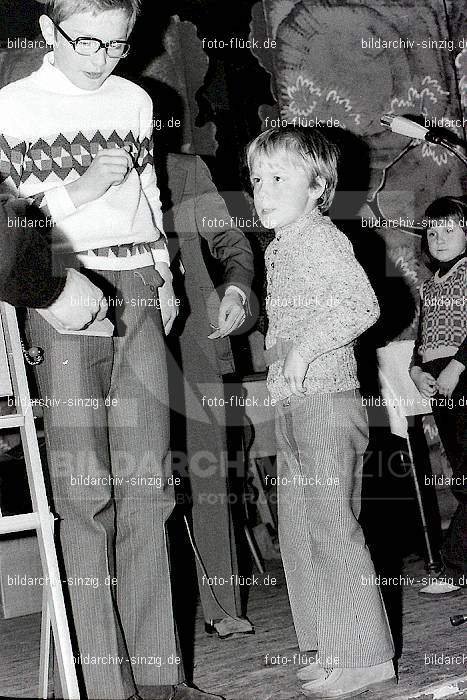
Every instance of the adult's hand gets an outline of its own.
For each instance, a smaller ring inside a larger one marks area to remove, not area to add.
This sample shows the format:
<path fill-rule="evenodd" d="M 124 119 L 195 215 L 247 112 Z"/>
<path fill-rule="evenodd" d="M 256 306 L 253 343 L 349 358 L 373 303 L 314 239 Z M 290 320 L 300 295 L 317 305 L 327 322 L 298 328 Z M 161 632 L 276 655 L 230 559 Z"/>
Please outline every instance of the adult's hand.
<path fill-rule="evenodd" d="M 65 287 L 56 301 L 52 304 L 47 309 L 65 330 L 81 330 L 87 326 L 95 320 L 103 320 L 106 316 L 109 307 L 102 291 L 82 274 L 71 268 L 67 272 Z"/>
<path fill-rule="evenodd" d="M 245 320 L 246 316 L 241 295 L 236 290 L 228 290 L 225 294 L 220 304 L 218 315 L 218 329 L 208 337 L 212 338 L 225 337 L 241 326 Z"/>

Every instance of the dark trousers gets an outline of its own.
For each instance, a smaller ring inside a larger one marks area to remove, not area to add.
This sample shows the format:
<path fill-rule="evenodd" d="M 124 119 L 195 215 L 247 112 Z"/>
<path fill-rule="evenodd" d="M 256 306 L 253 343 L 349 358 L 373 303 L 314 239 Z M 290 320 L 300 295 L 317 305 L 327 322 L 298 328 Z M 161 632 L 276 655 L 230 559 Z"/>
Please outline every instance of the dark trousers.
<path fill-rule="evenodd" d="M 237 545 L 238 533 L 234 526 L 234 517 L 242 505 L 239 484 L 243 479 L 244 461 L 240 442 L 239 449 L 229 450 L 226 430 L 237 427 L 231 424 L 230 395 L 235 395 L 235 386 L 230 392 L 230 384 L 224 385 L 222 378 L 212 367 L 211 360 L 197 343 L 196 335 L 186 328 L 183 340 L 191 349 L 181 360 L 178 355 L 177 339 L 170 339 L 169 346 L 173 353 L 168 355 L 169 377 L 172 413 L 171 440 L 174 476 L 181 479 L 182 485 L 176 488 L 176 504 L 183 504 L 191 522 L 194 537 L 203 568 L 196 559 L 198 583 L 202 609 L 206 622 L 223 619 L 228 616 L 236 617 L 241 614 L 241 598 L 238 577 Z M 185 591 L 175 608 L 185 607 L 186 595 Z M 173 553 L 175 566 L 182 550 Z M 182 567 L 186 567 L 186 561 L 182 561 Z"/>
<path fill-rule="evenodd" d="M 467 369 L 461 375 L 457 386 L 449 400 L 437 393 L 432 402 L 432 410 L 439 434 L 452 470 L 452 478 L 451 490 L 458 503 L 457 509 L 451 521 L 441 552 L 447 575 L 456 579 L 462 576 L 465 584 L 467 573 L 467 425 L 466 421 Z M 423 369 L 437 379 L 440 373 L 447 365 L 452 358 L 442 358 L 424 364 Z"/>

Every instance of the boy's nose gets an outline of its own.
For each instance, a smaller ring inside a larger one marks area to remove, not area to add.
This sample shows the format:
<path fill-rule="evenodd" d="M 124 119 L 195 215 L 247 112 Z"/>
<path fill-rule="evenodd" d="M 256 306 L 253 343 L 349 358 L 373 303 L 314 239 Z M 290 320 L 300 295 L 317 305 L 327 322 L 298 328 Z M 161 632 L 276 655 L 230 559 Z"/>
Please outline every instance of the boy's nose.
<path fill-rule="evenodd" d="M 107 54 L 105 48 L 101 47 L 98 52 L 92 55 L 92 62 L 93 66 L 97 68 L 101 68 L 105 66 L 107 62 Z"/>
<path fill-rule="evenodd" d="M 270 199 L 265 192 L 260 192 L 255 194 L 255 202 L 257 206 L 258 204 L 261 208 L 266 207 L 267 207 L 269 202 L 270 202 Z"/>
<path fill-rule="evenodd" d="M 256 195 L 259 201 L 264 204 L 271 200 L 271 191 L 267 184 L 262 182 L 257 185 L 256 191 Z"/>

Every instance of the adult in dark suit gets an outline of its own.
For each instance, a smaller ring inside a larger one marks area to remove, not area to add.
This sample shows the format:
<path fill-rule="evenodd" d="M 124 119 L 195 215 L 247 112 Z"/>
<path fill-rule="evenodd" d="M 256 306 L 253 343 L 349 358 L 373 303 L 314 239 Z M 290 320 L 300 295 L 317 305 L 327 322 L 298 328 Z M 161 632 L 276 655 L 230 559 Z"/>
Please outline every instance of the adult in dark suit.
<path fill-rule="evenodd" d="M 242 617 L 237 562 L 237 546 L 230 504 L 237 497 L 229 491 L 229 471 L 236 470 L 237 483 L 242 480 L 243 454 L 233 446 L 234 455 L 228 454 L 226 405 L 230 406 L 228 392 L 222 377 L 236 371 L 228 335 L 240 328 L 246 319 L 254 270 L 251 248 L 245 236 L 234 224 L 224 202 L 211 179 L 208 169 L 199 156 L 169 154 L 167 160 L 168 189 L 171 200 L 164 225 L 175 270 L 179 265 L 183 271 L 182 283 L 178 293 L 182 300 L 180 318 L 174 330 L 177 337 L 172 346 L 173 354 L 169 373 L 173 414 L 172 444 L 175 472 L 189 477 L 189 489 L 181 495 L 181 499 L 190 502 L 194 538 L 198 551 L 198 583 L 205 620 L 222 636 L 253 631 L 250 622 Z"/>
<path fill-rule="evenodd" d="M 75 271 L 66 270 L 57 260 L 53 260 L 49 239 L 47 235 L 47 222 L 40 212 L 28 204 L 27 200 L 16 199 L 3 194 L 0 198 L 0 299 L 18 307 L 46 308 L 65 329 L 78 330 L 90 323 L 95 317 L 104 318 L 108 309 L 102 291 L 81 274 Z M 83 304 L 70 304 L 71 298 L 83 300 Z"/>

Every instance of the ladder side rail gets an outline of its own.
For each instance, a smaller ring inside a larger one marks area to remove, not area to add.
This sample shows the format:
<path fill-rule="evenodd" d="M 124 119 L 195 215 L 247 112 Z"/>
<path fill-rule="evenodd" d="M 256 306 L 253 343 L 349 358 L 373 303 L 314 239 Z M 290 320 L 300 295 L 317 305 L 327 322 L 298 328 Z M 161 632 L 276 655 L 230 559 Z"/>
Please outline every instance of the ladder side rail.
<path fill-rule="evenodd" d="M 33 510 L 38 516 L 37 538 L 42 565 L 48 586 L 49 609 L 56 646 L 57 659 L 64 697 L 79 700 L 79 692 L 67 617 L 61 584 L 61 580 L 55 546 L 53 519 L 49 506 L 45 485 L 35 425 L 16 315 L 15 309 L 5 302 L 0 302 L 0 310 L 3 322 L 6 347 L 10 366 L 11 380 L 15 397 L 21 408 L 21 412 L 24 416 L 24 425 L 20 429 Z"/>

